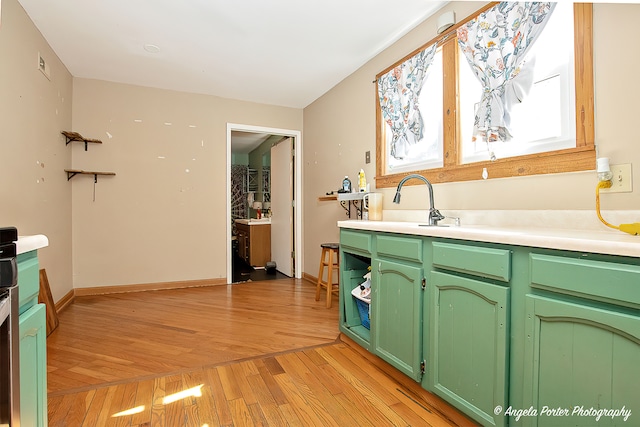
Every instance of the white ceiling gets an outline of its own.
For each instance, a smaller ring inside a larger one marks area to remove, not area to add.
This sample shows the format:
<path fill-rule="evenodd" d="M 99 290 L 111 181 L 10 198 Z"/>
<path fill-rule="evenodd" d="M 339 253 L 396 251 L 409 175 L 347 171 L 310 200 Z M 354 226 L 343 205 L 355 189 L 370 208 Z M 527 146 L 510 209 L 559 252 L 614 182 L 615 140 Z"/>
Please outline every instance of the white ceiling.
<path fill-rule="evenodd" d="M 30 17 L 73 76 L 188 92 L 297 108 L 304 108 L 444 5 L 446 2 L 422 0 L 117 0 L 102 1 L 72 0 L 19 0 Z M 160 50 L 154 54 L 144 49 L 145 44 L 157 46 Z"/>

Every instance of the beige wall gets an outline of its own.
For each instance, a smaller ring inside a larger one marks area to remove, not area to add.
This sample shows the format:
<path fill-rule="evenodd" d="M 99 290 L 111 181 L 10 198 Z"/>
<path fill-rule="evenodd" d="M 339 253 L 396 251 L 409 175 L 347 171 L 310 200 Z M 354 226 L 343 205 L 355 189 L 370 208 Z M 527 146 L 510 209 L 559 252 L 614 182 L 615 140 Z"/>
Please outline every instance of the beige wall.
<path fill-rule="evenodd" d="M 304 110 L 304 132 L 305 154 L 304 162 L 305 252 L 305 271 L 316 276 L 321 242 L 338 239 L 337 220 L 345 219 L 344 212 L 336 202 L 318 202 L 318 196 L 337 188 L 346 173 L 354 183 L 359 169 L 363 167 L 373 189 L 375 170 L 375 86 L 372 82 L 378 73 L 436 36 L 436 17 L 426 21 L 366 64 Z M 599 155 L 610 157 L 612 164 L 631 163 L 640 169 L 640 146 L 635 135 L 638 109 L 635 104 L 640 96 L 636 70 L 640 68 L 640 57 L 634 54 L 635 26 L 640 17 L 640 4 L 595 4 L 594 9 L 594 45 L 595 69 L 596 139 Z M 434 185 L 436 206 L 441 210 L 488 209 L 514 210 L 519 209 L 590 210 L 594 208 L 595 172 L 583 172 Z M 394 189 L 384 189 L 384 209 L 423 209 L 428 206 L 427 191 L 423 185 L 403 188 L 402 205 L 392 205 Z M 630 210 L 639 208 L 637 192 L 640 187 L 640 172 L 634 174 L 634 193 L 602 195 L 603 208 L 608 209 Z M 452 9 L 458 18 L 466 17 L 481 6 L 475 2 L 450 2 L 436 16 Z M 372 163 L 364 165 L 365 151 L 371 151 Z"/>
<path fill-rule="evenodd" d="M 103 145 L 91 146 L 87 152 L 81 144 L 73 146 L 73 168 L 116 172 L 115 177 L 98 177 L 93 201 L 94 182 L 91 176 L 73 177 L 73 238 L 74 286 L 78 288 L 221 278 L 226 278 L 226 177 L 227 123 L 242 124 L 296 130 L 302 130 L 302 110 L 250 103 L 214 97 L 76 78 L 74 82 L 73 107 L 73 128 L 85 136 L 103 140 Z"/>
<path fill-rule="evenodd" d="M 212 97 L 72 78 L 15 0 L 3 0 L 0 33 L 0 137 L 1 225 L 16 225 L 22 234 L 47 234 L 51 245 L 40 252 L 42 268 L 46 267 L 55 301 L 75 287 L 89 287 L 199 279 L 222 278 L 226 273 L 225 196 L 226 174 L 226 122 L 303 131 L 304 272 L 316 276 L 320 242 L 339 239 L 336 221 L 347 217 L 337 202 L 318 202 L 318 197 L 338 188 L 345 173 L 354 181 L 361 167 L 375 188 L 375 74 L 435 36 L 435 19 L 430 19 L 388 48 L 303 111 Z M 640 145 L 634 140 L 635 100 L 640 98 L 640 85 L 634 84 L 640 61 L 625 42 L 634 40 L 633 28 L 640 17 L 640 4 L 599 4 L 594 7 L 596 99 L 596 141 L 600 155 L 611 157 L 612 163 L 640 163 Z M 439 209 L 593 209 L 594 173 L 577 173 L 434 185 Z M 637 192 L 602 196 L 606 209 L 638 209 Z M 402 205 L 394 208 L 423 209 L 426 205 L 426 191 L 422 185 L 404 189 Z M 65 145 L 60 130 L 73 130 L 104 141 L 85 152 L 82 144 Z M 77 176 L 68 183 L 63 168 L 115 171 L 116 177 L 100 177 L 95 187 L 91 176 Z M 441 12 L 454 9 L 458 17 L 466 16 L 480 5 L 475 2 L 451 2 Z M 36 69 L 37 51 L 42 53 L 52 70 L 51 82 Z M 385 189 L 385 209 L 391 208 L 392 189 Z M 371 151 L 372 163 L 364 165 L 365 151 Z M 638 173 L 634 176 L 634 188 L 640 185 Z"/>
<path fill-rule="evenodd" d="M 54 299 L 58 299 L 72 290 L 71 231 L 71 184 L 67 182 L 64 170 L 71 165 L 71 149 L 65 146 L 64 138 L 59 131 L 71 128 L 72 77 L 33 24 L 16 0 L 2 0 L 0 32 L 0 149 L 0 226 L 17 226 L 20 235 L 46 234 L 51 245 L 39 251 L 40 267 L 46 269 Z M 47 79 L 36 67 L 39 51 L 51 69 L 51 80 Z"/>

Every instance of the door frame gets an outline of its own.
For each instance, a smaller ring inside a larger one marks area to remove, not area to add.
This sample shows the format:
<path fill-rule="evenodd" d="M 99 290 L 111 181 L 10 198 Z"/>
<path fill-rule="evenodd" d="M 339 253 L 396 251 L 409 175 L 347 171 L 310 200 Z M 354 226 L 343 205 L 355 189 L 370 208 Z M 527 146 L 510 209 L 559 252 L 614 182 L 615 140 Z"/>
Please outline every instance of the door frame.
<path fill-rule="evenodd" d="M 231 215 L 231 136 L 233 131 L 264 133 L 294 138 L 294 161 L 294 219 L 293 230 L 294 236 L 293 249 L 295 254 L 294 259 L 294 263 L 295 279 L 302 279 L 302 263 L 303 255 L 301 218 L 302 220 L 302 144 L 301 131 L 297 130 L 274 128 L 242 124 L 227 123 L 227 156 L 226 165 L 227 169 L 226 178 L 226 219 L 227 265 L 226 272 L 228 285 L 233 282 L 232 251 L 231 238 L 232 238 Z"/>

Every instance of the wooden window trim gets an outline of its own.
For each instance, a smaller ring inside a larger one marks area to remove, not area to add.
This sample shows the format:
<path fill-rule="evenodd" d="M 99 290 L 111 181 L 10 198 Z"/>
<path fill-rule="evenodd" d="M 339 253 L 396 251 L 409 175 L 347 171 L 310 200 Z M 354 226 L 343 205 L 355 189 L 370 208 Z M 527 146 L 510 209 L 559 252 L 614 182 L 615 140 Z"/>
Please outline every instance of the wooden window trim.
<path fill-rule="evenodd" d="M 492 3 L 482 8 L 439 37 L 435 38 L 377 75 L 376 80 L 376 188 L 396 187 L 401 179 L 411 173 L 419 173 L 433 183 L 468 181 L 482 179 L 483 168 L 487 168 L 490 178 L 499 178 L 592 170 L 595 168 L 596 155 L 595 151 L 593 55 L 593 14 L 592 3 L 574 3 L 575 37 L 576 135 L 576 147 L 562 150 L 551 151 L 496 160 L 461 164 L 457 138 L 460 133 L 456 107 L 456 79 L 445 79 L 445 94 L 443 102 L 444 120 L 444 139 L 443 144 L 444 166 L 439 168 L 392 174 L 385 174 L 386 166 L 385 127 L 377 96 L 379 77 L 425 48 L 436 42 L 442 43 L 443 53 L 444 73 L 456 73 L 459 62 L 457 44 L 451 36 L 458 28 L 498 3 Z"/>

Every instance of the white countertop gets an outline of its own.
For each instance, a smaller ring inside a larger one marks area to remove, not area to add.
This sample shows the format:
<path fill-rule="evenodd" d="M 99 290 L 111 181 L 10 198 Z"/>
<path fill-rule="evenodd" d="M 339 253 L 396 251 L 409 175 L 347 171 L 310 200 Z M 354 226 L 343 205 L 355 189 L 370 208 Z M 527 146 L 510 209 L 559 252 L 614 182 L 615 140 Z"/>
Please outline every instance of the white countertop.
<path fill-rule="evenodd" d="M 49 244 L 48 238 L 44 235 L 32 235 L 30 236 L 18 236 L 18 240 L 16 244 L 17 254 L 24 253 L 43 248 L 48 246 Z"/>
<path fill-rule="evenodd" d="M 509 227 L 485 226 L 478 225 L 457 227 L 453 226 L 422 226 L 417 222 L 348 220 L 338 222 L 338 227 L 343 228 L 424 236 L 437 237 L 525 246 L 587 252 L 636 257 L 640 257 L 640 236 L 635 236 L 615 230 L 610 231 L 525 227 L 527 226 Z"/>
<path fill-rule="evenodd" d="M 271 224 L 271 218 L 262 218 L 260 219 L 253 218 L 249 219 L 236 219 L 235 222 L 238 223 L 248 225 L 258 225 Z"/>

